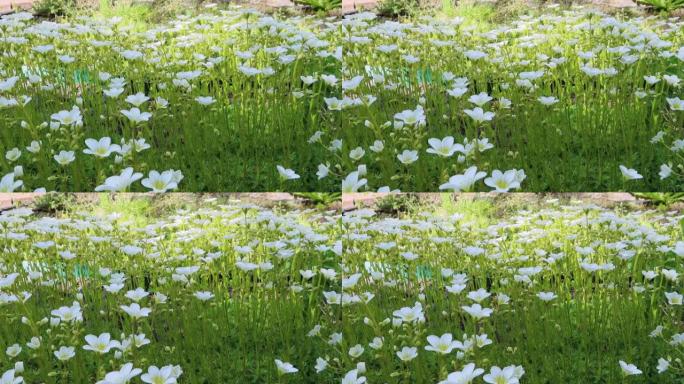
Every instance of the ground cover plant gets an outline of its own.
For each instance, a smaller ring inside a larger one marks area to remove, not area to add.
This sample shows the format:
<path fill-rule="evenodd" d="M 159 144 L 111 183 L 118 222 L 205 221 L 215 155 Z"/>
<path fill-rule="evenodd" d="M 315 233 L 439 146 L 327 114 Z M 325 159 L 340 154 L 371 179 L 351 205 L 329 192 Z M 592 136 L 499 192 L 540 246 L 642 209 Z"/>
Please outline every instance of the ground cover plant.
<path fill-rule="evenodd" d="M 368 12 L 346 16 L 343 64 L 343 98 L 328 106 L 342 115 L 340 166 L 346 177 L 345 190 L 460 191 L 514 191 L 655 191 L 680 190 L 683 183 L 684 126 L 681 79 L 684 74 L 682 19 L 653 16 L 626 17 L 578 7 L 571 8 L 552 6 L 540 13 L 528 12 L 513 19 L 490 24 L 471 17 L 430 17 L 424 14 L 398 21 L 381 18 Z"/>
<path fill-rule="evenodd" d="M 380 215 L 367 208 L 344 214 L 343 339 L 341 358 L 350 377 L 363 377 L 370 383 L 484 383 L 497 384 L 532 383 L 680 383 L 684 380 L 682 304 L 682 260 L 684 249 L 681 211 L 606 208 L 580 201 L 500 204 L 484 198 L 454 202 L 449 197 L 403 214 Z"/>
<path fill-rule="evenodd" d="M 324 164 L 330 152 L 328 132 L 339 123 L 340 117 L 326 109 L 325 98 L 340 96 L 342 47 L 339 20 L 308 16 L 276 17 L 245 8 L 209 9 L 197 16 L 180 15 L 162 24 L 129 24 L 121 17 L 100 18 L 85 16 L 54 20 L 36 19 L 24 12 L 0 17 L 0 142 L 2 179 L 0 190 L 7 192 L 18 190 L 101 191 L 116 190 L 139 191 L 271 191 L 281 189 L 301 191 L 339 191 L 339 180 L 327 178 Z"/>
<path fill-rule="evenodd" d="M 151 205 L 148 198 L 118 198 L 115 202 L 104 196 L 102 202 L 91 206 L 75 205 L 65 213 L 35 215 L 27 207 L 10 210 L 0 214 L 0 351 L 0 383 L 54 383 L 98 383 L 109 384 L 136 383 L 333 383 L 342 370 L 333 357 L 341 327 L 341 306 L 327 303 L 328 292 L 340 291 L 341 228 L 337 211 L 258 206 L 250 203 L 229 202 L 222 198 L 185 207 Z"/>

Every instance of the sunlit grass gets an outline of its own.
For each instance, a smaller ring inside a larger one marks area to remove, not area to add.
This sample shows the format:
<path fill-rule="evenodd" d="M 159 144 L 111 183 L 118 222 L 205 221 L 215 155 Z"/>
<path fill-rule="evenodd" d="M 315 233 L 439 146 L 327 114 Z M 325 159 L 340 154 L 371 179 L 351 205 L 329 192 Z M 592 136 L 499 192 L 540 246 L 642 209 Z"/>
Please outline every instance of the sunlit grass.
<path fill-rule="evenodd" d="M 480 373 L 471 377 L 473 383 L 547 383 L 551 382 L 652 383 L 680 383 L 684 377 L 681 317 L 681 260 L 684 250 L 680 225 L 682 213 L 599 208 L 590 204 L 549 202 L 540 206 L 532 203 L 504 206 L 484 198 L 453 203 L 445 195 L 444 202 L 398 216 L 373 215 L 372 211 L 362 210 L 346 214 L 344 220 L 348 228 L 344 243 L 346 272 L 342 283 L 349 303 L 344 309 L 344 348 L 347 371 L 355 370 L 359 362 L 364 362 L 367 382 L 404 383 L 464 383 L 475 366 Z M 435 338 L 447 334 L 453 338 L 442 353 L 434 350 L 439 344 Z M 492 381 L 498 368 L 512 367 L 501 381 Z M 619 361 L 637 366 L 622 368 Z"/>
<path fill-rule="evenodd" d="M 64 383 L 121 383 L 115 379 L 126 363 L 143 370 L 130 383 L 148 382 L 143 375 L 157 367 L 172 365 L 174 375 L 161 383 L 209 383 L 332 383 L 339 366 L 329 358 L 336 349 L 327 339 L 341 327 L 340 306 L 328 305 L 322 292 L 339 290 L 340 226 L 335 212 L 278 208 L 268 209 L 246 203 L 209 201 L 173 210 L 162 215 L 151 214 L 156 205 L 142 197 L 128 200 L 133 208 L 122 209 L 127 199 L 119 195 L 118 200 L 71 207 L 70 213 L 53 216 L 31 216 L 21 209 L 4 213 L 0 218 L 2 261 L 0 265 L 0 352 L 0 372 L 13 371 L 27 382 Z M 110 334 L 102 353 L 91 350 L 91 337 Z M 281 372 L 274 360 L 288 362 L 299 370 L 296 374 Z M 331 369 L 316 371 L 317 358 L 329 361 Z M 129 307 L 136 303 L 150 312 L 139 317 Z M 73 348 L 74 355 L 57 353 L 62 347 Z"/>

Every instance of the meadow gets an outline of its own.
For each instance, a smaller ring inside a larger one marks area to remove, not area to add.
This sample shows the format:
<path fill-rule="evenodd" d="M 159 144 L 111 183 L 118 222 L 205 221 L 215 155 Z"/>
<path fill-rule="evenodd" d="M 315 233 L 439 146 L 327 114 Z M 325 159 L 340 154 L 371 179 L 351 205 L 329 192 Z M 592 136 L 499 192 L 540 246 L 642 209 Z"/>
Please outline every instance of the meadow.
<path fill-rule="evenodd" d="M 348 16 L 345 25 L 348 35 L 343 46 L 343 89 L 341 138 L 345 155 L 341 164 L 348 177 L 347 190 L 447 191 L 659 191 L 682 190 L 684 169 L 684 124 L 681 80 L 684 67 L 682 21 L 679 17 L 610 15 L 591 8 L 550 6 L 539 12 L 530 11 L 513 18 L 491 22 L 486 14 L 464 11 L 444 18 L 422 15 L 397 21 L 381 18 L 369 11 Z"/>
<path fill-rule="evenodd" d="M 684 129 L 682 85 L 684 50 L 680 17 L 612 15 L 588 8 L 547 6 L 497 20 L 459 7 L 457 14 L 423 14 L 392 20 L 365 11 L 343 16 L 271 14 L 235 6 L 221 6 L 155 23 L 130 23 L 127 18 L 81 15 L 46 21 L 21 12 L 0 18 L 0 192 L 44 190 L 71 191 L 356 191 L 678 191 L 684 184 Z"/>
<path fill-rule="evenodd" d="M 683 212 L 619 206 L 607 209 L 587 201 L 549 200 L 536 203 L 488 198 L 456 198 L 445 195 L 434 201 L 400 213 L 377 212 L 369 208 L 346 213 L 342 220 L 345 224 L 343 294 L 343 361 L 350 375 L 364 376 L 368 383 L 514 384 L 523 383 L 680 383 L 684 380 L 682 302 Z"/>
<path fill-rule="evenodd" d="M 338 212 L 278 206 L 268 207 L 223 198 L 169 205 L 151 203 L 151 197 L 102 196 L 99 202 L 73 205 L 68 211 L 52 213 L 24 208 L 5 210 L 0 217 L 0 345 L 0 383 L 62 383 L 122 384 L 127 383 L 339 383 L 339 364 L 330 357 L 336 356 L 341 328 L 341 309 L 331 293 L 340 290 L 341 237 Z"/>
<path fill-rule="evenodd" d="M 324 99 L 340 95 L 342 49 L 338 25 L 331 19 L 304 17 L 273 17 L 250 8 L 207 9 L 194 16 L 181 14 L 163 23 L 133 24 L 118 16 L 106 18 L 84 15 L 51 20 L 37 19 L 25 12 L 0 17 L 0 161 L 1 192 L 47 190 L 87 192 L 92 191 L 271 191 L 278 190 L 317 191 L 339 191 L 339 182 L 316 174 L 329 155 L 330 127 L 338 126 L 340 117 L 327 111 Z"/>

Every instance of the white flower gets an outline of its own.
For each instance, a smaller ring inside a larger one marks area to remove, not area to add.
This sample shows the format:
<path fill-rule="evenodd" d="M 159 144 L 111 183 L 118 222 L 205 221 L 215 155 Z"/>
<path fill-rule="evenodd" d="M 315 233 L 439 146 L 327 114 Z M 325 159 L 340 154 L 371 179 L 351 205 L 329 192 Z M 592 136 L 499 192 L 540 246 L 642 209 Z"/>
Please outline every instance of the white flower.
<path fill-rule="evenodd" d="M 14 76 L 4 80 L 0 80 L 0 92 L 6 92 L 11 90 L 15 85 L 19 79 L 19 77 L 18 76 Z"/>
<path fill-rule="evenodd" d="M 394 115 L 394 119 L 401 121 L 405 124 L 411 126 L 416 125 L 420 126 L 425 124 L 425 120 L 426 118 L 422 107 L 418 106 L 415 110 L 405 110 L 401 112 Z"/>
<path fill-rule="evenodd" d="M 474 304 L 470 306 L 462 306 L 461 308 L 473 317 L 477 319 L 488 317 L 493 313 L 493 310 L 489 308 L 484 308 L 479 304 Z"/>
<path fill-rule="evenodd" d="M 21 155 L 21 151 L 17 148 L 16 147 L 7 151 L 5 157 L 9 162 L 13 162 L 19 159 Z"/>
<path fill-rule="evenodd" d="M 35 140 L 31 142 L 30 146 L 26 147 L 27 151 L 28 151 L 35 154 L 39 152 L 41 148 L 41 144 L 39 141 Z"/>
<path fill-rule="evenodd" d="M 325 370 L 328 366 L 328 362 L 324 359 L 320 357 L 319 356 L 316 360 L 316 364 L 315 367 L 316 373 L 319 373 Z"/>
<path fill-rule="evenodd" d="M 653 85 L 659 82 L 661 80 L 654 76 L 644 76 L 643 78 L 646 82 L 647 84 L 652 85 Z"/>
<path fill-rule="evenodd" d="M 131 290 L 126 293 L 125 297 L 132 300 L 133 301 L 137 302 L 149 296 L 149 292 L 142 288 L 143 287 L 139 287 L 134 290 Z"/>
<path fill-rule="evenodd" d="M 670 305 L 682 305 L 683 303 L 683 295 L 680 294 L 676 292 L 666 292 L 664 293 L 668 301 L 669 306 Z"/>
<path fill-rule="evenodd" d="M 486 178 L 484 182 L 488 186 L 492 188 L 497 192 L 507 192 L 511 189 L 519 188 L 521 183 L 519 175 L 517 170 L 513 169 L 514 170 L 509 170 L 504 173 L 498 170 L 493 170 L 491 177 Z"/>
<path fill-rule="evenodd" d="M 109 156 L 112 152 L 120 152 L 122 147 L 116 144 L 111 144 L 111 137 L 102 137 L 99 141 L 91 138 L 85 140 L 85 143 L 88 148 L 83 150 L 83 153 L 88 154 L 94 155 L 101 158 L 105 158 Z"/>
<path fill-rule="evenodd" d="M 69 347 L 61 346 L 58 350 L 54 352 L 55 357 L 59 360 L 62 361 L 66 361 L 74 357 L 75 355 L 75 348 L 73 347 Z"/>
<path fill-rule="evenodd" d="M 300 177 L 295 171 L 291 169 L 287 169 L 280 165 L 277 165 L 277 169 L 281 179 L 286 180 L 290 180 L 299 179 Z"/>
<path fill-rule="evenodd" d="M 310 85 L 316 82 L 318 80 L 313 76 L 300 76 L 300 78 L 304 84 L 309 85 Z"/>
<path fill-rule="evenodd" d="M 147 112 L 142 112 L 136 107 L 135 107 L 128 110 L 121 110 L 120 112 L 130 120 L 135 123 L 138 123 L 148 121 L 152 115 L 151 113 Z"/>
<path fill-rule="evenodd" d="M 448 189 L 456 192 L 465 191 L 469 191 L 477 181 L 485 177 L 487 172 L 478 171 L 476 166 L 471 166 L 462 174 L 451 176 L 448 182 L 439 186 L 440 190 Z"/>
<path fill-rule="evenodd" d="M 68 250 L 64 250 L 66 251 L 58 251 L 59 256 L 65 260 L 71 260 L 75 258 L 76 258 L 76 254 Z"/>
<path fill-rule="evenodd" d="M 14 173 L 9 173 L 5 175 L 0 180 L 0 192 L 6 193 L 10 193 L 15 191 L 15 190 L 23 185 L 23 181 L 14 179 L 15 176 Z"/>
<path fill-rule="evenodd" d="M 397 159 L 402 163 L 406 165 L 410 164 L 418 160 L 418 151 L 414 150 L 404 150 L 401 154 L 397 155 Z"/>
<path fill-rule="evenodd" d="M 491 295 L 487 290 L 483 288 L 479 288 L 478 290 L 469 292 L 467 296 L 470 299 L 478 303 L 479 303 L 491 296 Z"/>
<path fill-rule="evenodd" d="M 657 371 L 659 374 L 665 372 L 669 367 L 670 363 L 669 361 L 664 359 L 665 358 L 659 358 L 658 360 Z"/>
<path fill-rule="evenodd" d="M 138 368 L 134 368 L 132 363 L 126 363 L 121 367 L 119 371 L 113 371 L 106 374 L 104 380 L 99 381 L 95 384 L 128 384 L 132 379 L 140 374 L 142 370 Z"/>
<path fill-rule="evenodd" d="M 512 365 L 503 368 L 503 369 L 496 366 L 491 367 L 489 373 L 483 376 L 483 380 L 487 383 L 494 384 L 519 384 L 519 378 L 518 367 Z"/>
<path fill-rule="evenodd" d="M 369 147 L 370 150 L 377 153 L 381 152 L 384 148 L 384 143 L 380 140 L 375 140 L 372 146 Z"/>
<path fill-rule="evenodd" d="M 137 60 L 143 57 L 143 53 L 137 51 L 131 50 L 125 50 L 120 52 L 120 53 L 125 59 L 130 60 Z"/>
<path fill-rule="evenodd" d="M 199 291 L 194 293 L 194 296 L 198 299 L 202 301 L 207 301 L 213 298 L 214 296 L 214 294 L 208 291 Z"/>
<path fill-rule="evenodd" d="M 20 376 L 15 376 L 15 372 L 14 368 L 4 372 L 2 376 L 0 378 L 0 384 L 20 384 L 24 383 L 23 378 Z"/>
<path fill-rule="evenodd" d="M 278 359 L 275 359 L 275 363 L 279 374 L 285 374 L 294 373 L 298 372 L 298 369 L 296 368 L 291 364 L 287 362 L 284 362 Z"/>
<path fill-rule="evenodd" d="M 78 302 L 74 301 L 71 307 L 64 306 L 57 309 L 51 311 L 51 315 L 61 321 L 72 323 L 73 322 L 79 322 L 83 321 L 80 305 Z"/>
<path fill-rule="evenodd" d="M 477 107 L 471 110 L 465 108 L 464 112 L 470 117 L 477 122 L 491 121 L 494 118 L 495 114 L 494 112 L 487 112 L 483 111 L 483 109 L 479 107 Z"/>
<path fill-rule="evenodd" d="M 356 344 L 356 345 L 350 348 L 348 352 L 349 356 L 353 358 L 357 358 L 363 354 L 364 350 L 365 350 L 363 346 L 359 344 Z"/>
<path fill-rule="evenodd" d="M 682 100 L 677 97 L 673 98 L 666 98 L 666 100 L 670 108 L 674 111 L 684 111 L 684 100 Z"/>
<path fill-rule="evenodd" d="M 427 141 L 431 147 L 426 150 L 427 153 L 436 154 L 440 156 L 446 157 L 450 157 L 457 151 L 464 152 L 464 148 L 462 144 L 454 144 L 454 139 L 452 136 L 448 136 L 440 140 L 436 138 L 431 138 Z"/>
<path fill-rule="evenodd" d="M 481 107 L 490 101 L 494 99 L 485 92 L 478 93 L 480 94 L 470 96 L 467 100 L 479 107 Z"/>
<path fill-rule="evenodd" d="M 103 92 L 105 95 L 111 98 L 116 98 L 121 95 L 124 91 L 124 88 L 116 88 L 112 87 L 112 88 L 105 90 Z"/>
<path fill-rule="evenodd" d="M 176 189 L 178 185 L 177 176 L 176 171 L 172 170 L 167 170 L 160 173 L 155 170 L 151 170 L 148 177 L 142 180 L 141 183 L 143 186 L 152 190 L 152 192 L 163 193 L 169 190 Z M 182 173 L 181 176 L 182 179 Z"/>
<path fill-rule="evenodd" d="M 73 106 L 73 108 L 69 111 L 64 110 L 57 113 L 51 115 L 51 119 L 56 121 L 62 125 L 73 126 L 71 125 L 82 126 L 82 118 L 80 110 L 77 106 Z"/>
<path fill-rule="evenodd" d="M 543 301 L 547 301 L 547 302 L 555 299 L 557 296 L 555 293 L 551 292 L 539 292 L 537 295 L 537 297 Z"/>
<path fill-rule="evenodd" d="M 96 352 L 103 354 L 109 352 L 113 348 L 118 348 L 121 344 L 115 340 L 111 340 L 111 335 L 108 333 L 103 333 L 98 336 L 92 335 L 86 335 L 85 339 L 88 344 L 82 347 L 84 350 L 88 350 Z"/>
<path fill-rule="evenodd" d="M 105 180 L 104 184 L 97 186 L 95 189 L 96 192 L 107 191 L 121 191 L 125 190 L 134 182 L 142 178 L 143 177 L 142 173 L 134 172 L 133 168 L 129 167 L 122 171 L 119 175 L 110 176 Z"/>
<path fill-rule="evenodd" d="M 626 376 L 633 375 L 638 375 L 642 374 L 642 371 L 637 368 L 634 364 L 629 364 L 621 360 L 620 359 L 619 364 L 620 366 L 624 375 Z"/>
<path fill-rule="evenodd" d="M 63 166 L 67 165 L 75 160 L 75 155 L 74 151 L 67 151 L 61 150 L 58 154 L 53 156 L 54 160 L 59 164 Z"/>
<path fill-rule="evenodd" d="M 6 351 L 6 355 L 10 357 L 11 358 L 13 358 L 17 356 L 21 353 L 22 349 L 22 347 L 18 344 L 14 344 L 7 347 Z"/>
<path fill-rule="evenodd" d="M 210 105 L 215 103 L 216 101 L 213 97 L 209 96 L 204 97 L 200 96 L 199 96 L 194 99 L 200 104 L 206 106 Z"/>
<path fill-rule="evenodd" d="M 318 167 L 318 169 L 316 175 L 317 175 L 319 180 L 324 178 L 328 176 L 329 172 L 329 168 L 328 166 L 323 164 L 319 164 Z"/>
<path fill-rule="evenodd" d="M 150 100 L 150 98 L 145 95 L 145 94 L 141 92 L 135 93 L 137 94 L 127 96 L 125 100 L 127 102 L 135 107 L 139 107 L 146 102 Z"/>
<path fill-rule="evenodd" d="M 547 105 L 552 105 L 558 102 L 559 100 L 556 98 L 552 96 L 548 97 L 542 96 L 541 95 L 538 99 L 539 102 L 544 105 L 549 106 Z"/>
<path fill-rule="evenodd" d="M 623 176 L 626 180 L 632 180 L 641 179 L 644 177 L 638 173 L 635 169 L 631 169 L 624 166 L 625 165 L 620 165 L 619 168 Z"/>
<path fill-rule="evenodd" d="M 661 180 L 666 178 L 670 176 L 672 172 L 672 170 L 671 165 L 667 164 L 661 164 L 659 174 Z"/>
<path fill-rule="evenodd" d="M 396 354 L 401 361 L 407 362 L 412 360 L 417 357 L 418 353 L 417 352 L 417 348 L 415 347 L 403 347 L 402 350 L 398 351 Z"/>
<path fill-rule="evenodd" d="M 341 189 L 343 193 L 350 193 L 357 192 L 359 188 L 365 185 L 367 182 L 366 178 L 359 179 L 359 171 L 353 171 L 345 177 L 342 183 Z"/>
<path fill-rule="evenodd" d="M 161 368 L 154 366 L 148 367 L 147 373 L 141 375 L 141 379 L 144 383 L 155 384 L 177 384 L 177 378 L 172 365 L 168 365 Z"/>
<path fill-rule="evenodd" d="M 130 306 L 122 305 L 119 307 L 122 309 L 129 315 L 134 318 L 146 317 L 151 313 L 151 309 L 142 307 L 137 303 L 132 303 Z"/>
<path fill-rule="evenodd" d="M 448 94 L 453 97 L 458 98 L 467 93 L 468 89 L 464 87 L 457 87 L 446 91 Z"/>
<path fill-rule="evenodd" d="M 354 149 L 350 151 L 349 156 L 351 159 L 357 161 L 361 159 L 365 154 L 365 152 L 363 148 L 359 146 L 360 147 L 354 148 Z"/>
<path fill-rule="evenodd" d="M 446 333 L 439 337 L 434 335 L 427 336 L 427 340 L 430 345 L 426 346 L 425 350 L 429 351 L 433 351 L 437 352 L 441 354 L 446 354 L 450 353 L 455 348 L 461 346 L 461 342 L 453 340 L 453 336 L 449 333 Z"/>
<path fill-rule="evenodd" d="M 362 384 L 366 383 L 366 377 L 362 376 L 359 376 L 359 373 L 357 369 L 355 369 L 346 373 L 344 377 L 341 382 L 341 384 Z"/>
<path fill-rule="evenodd" d="M 449 374 L 446 380 L 438 382 L 440 384 L 469 384 L 479 376 L 484 373 L 484 369 L 480 368 L 476 368 L 475 363 L 470 363 L 465 365 L 461 371 L 454 372 Z"/>

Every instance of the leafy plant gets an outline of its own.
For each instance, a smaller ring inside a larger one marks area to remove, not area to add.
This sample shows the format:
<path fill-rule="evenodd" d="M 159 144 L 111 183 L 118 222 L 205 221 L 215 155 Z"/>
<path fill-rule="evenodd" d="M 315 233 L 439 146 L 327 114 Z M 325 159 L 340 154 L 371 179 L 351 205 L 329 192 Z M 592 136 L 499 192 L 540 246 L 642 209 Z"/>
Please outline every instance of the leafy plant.
<path fill-rule="evenodd" d="M 420 204 L 420 200 L 417 194 L 391 194 L 380 199 L 376 203 L 375 210 L 380 213 L 388 214 L 407 213 L 413 212 Z"/>
<path fill-rule="evenodd" d="M 402 16 L 410 16 L 415 14 L 420 8 L 420 4 L 418 0 L 382 0 L 378 5 L 376 9 L 377 14 L 386 17 L 396 18 Z"/>
<path fill-rule="evenodd" d="M 34 211 L 51 214 L 54 214 L 60 212 L 67 212 L 71 210 L 76 200 L 74 194 L 64 193 L 46 193 L 48 194 L 41 195 L 34 200 Z"/>
<path fill-rule="evenodd" d="M 653 8 L 658 11 L 672 12 L 677 9 L 684 7 L 684 0 L 637 0 L 637 3 L 649 6 Z"/>
<path fill-rule="evenodd" d="M 641 199 L 647 200 L 650 204 L 660 206 L 669 206 L 675 203 L 684 201 L 684 192 L 676 193 L 648 192 L 650 193 L 633 193 L 634 196 Z"/>
<path fill-rule="evenodd" d="M 310 7 L 315 11 L 323 11 L 327 12 L 336 9 L 341 8 L 342 4 L 342 0 L 296 0 L 295 3 L 303 5 Z"/>
<path fill-rule="evenodd" d="M 341 200 L 342 194 L 338 192 L 336 193 L 309 192 L 302 192 L 300 193 L 294 193 L 294 196 L 304 199 L 306 203 L 319 207 L 328 207 L 333 204 Z"/>
<path fill-rule="evenodd" d="M 77 5 L 75 0 L 41 0 L 33 5 L 33 12 L 35 15 L 47 17 L 62 16 L 69 15 L 74 13 Z"/>

